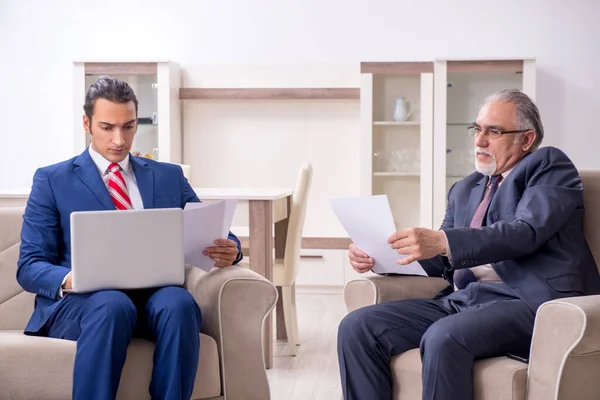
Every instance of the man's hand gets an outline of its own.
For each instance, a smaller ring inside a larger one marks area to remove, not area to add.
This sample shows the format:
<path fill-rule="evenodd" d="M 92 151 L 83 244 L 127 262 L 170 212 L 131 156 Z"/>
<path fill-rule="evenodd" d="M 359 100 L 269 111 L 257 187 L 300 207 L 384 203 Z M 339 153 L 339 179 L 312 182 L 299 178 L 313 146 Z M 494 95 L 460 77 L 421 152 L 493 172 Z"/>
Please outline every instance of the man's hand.
<path fill-rule="evenodd" d="M 390 236 L 388 243 L 400 254 L 408 256 L 396 262 L 401 265 L 406 265 L 417 260 L 428 259 L 446 252 L 446 238 L 443 231 L 436 231 L 424 228 L 409 228 L 397 232 Z"/>
<path fill-rule="evenodd" d="M 365 253 L 357 248 L 353 242 L 349 247 L 349 255 L 350 263 L 354 270 L 362 274 L 372 269 L 374 265 L 374 260 Z"/>
<path fill-rule="evenodd" d="M 238 252 L 237 244 L 235 241 L 228 239 L 217 239 L 214 246 L 209 247 L 204 250 L 203 254 L 215 261 L 215 266 L 220 268 L 225 267 L 231 266 L 236 259 L 239 251 Z"/>
<path fill-rule="evenodd" d="M 66 277 L 65 283 L 62 285 L 62 289 L 72 289 L 72 273 L 68 273 Z"/>

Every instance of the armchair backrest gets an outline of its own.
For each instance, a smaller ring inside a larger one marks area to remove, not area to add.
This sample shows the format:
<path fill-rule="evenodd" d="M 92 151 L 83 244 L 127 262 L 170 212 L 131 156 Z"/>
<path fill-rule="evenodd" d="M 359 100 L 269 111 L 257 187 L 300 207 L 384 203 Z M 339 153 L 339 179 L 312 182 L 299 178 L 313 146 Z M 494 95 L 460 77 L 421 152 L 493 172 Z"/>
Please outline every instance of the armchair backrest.
<path fill-rule="evenodd" d="M 598 205 L 600 202 L 600 170 L 581 170 L 579 171 L 584 187 L 584 230 L 586 239 L 590 247 L 597 265 L 600 271 L 600 229 L 597 228 L 600 226 L 600 208 Z"/>
<path fill-rule="evenodd" d="M 22 223 L 23 207 L 0 208 L 0 330 L 20 330 L 24 329 L 33 311 L 34 301 L 34 295 L 30 293 L 25 292 L 16 281 L 16 272 L 19 253 L 20 241 L 20 234 Z"/>

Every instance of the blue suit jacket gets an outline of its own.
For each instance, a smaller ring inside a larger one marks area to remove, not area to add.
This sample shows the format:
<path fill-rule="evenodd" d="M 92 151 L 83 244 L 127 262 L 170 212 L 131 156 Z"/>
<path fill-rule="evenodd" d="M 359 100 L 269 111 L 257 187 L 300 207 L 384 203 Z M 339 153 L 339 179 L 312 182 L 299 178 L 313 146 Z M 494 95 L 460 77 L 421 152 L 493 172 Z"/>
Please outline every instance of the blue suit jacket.
<path fill-rule="evenodd" d="M 420 263 L 430 275 L 444 276 L 451 284 L 454 270 L 490 263 L 500 278 L 535 312 L 543 302 L 558 298 L 600 293 L 600 277 L 594 260 L 583 233 L 583 186 L 577 170 L 569 158 L 557 148 L 543 147 L 529 154 L 517 164 L 500 186 L 490 204 L 486 218 L 486 226 L 479 228 L 469 228 L 470 222 L 484 194 L 488 178 L 478 173 L 474 173 L 458 182 L 449 190 L 447 211 L 441 229 L 446 232 L 452 257 L 452 266 L 446 257 L 438 256 Z"/>
<path fill-rule="evenodd" d="M 18 262 L 17 281 L 25 290 L 36 294 L 34 312 L 25 330 L 26 334 L 39 332 L 61 301 L 57 298 L 61 284 L 71 267 L 70 214 L 75 211 L 114 210 L 114 205 L 96 166 L 86 149 L 82 154 L 69 160 L 37 170 L 34 176 L 32 188 L 24 214 L 21 235 L 20 256 Z M 129 156 L 145 209 L 156 208 L 183 208 L 187 202 L 200 202 L 184 175 L 180 167 L 173 164 L 161 163 L 147 159 Z M 228 237 L 237 242 L 240 250 L 240 241 L 231 232 Z M 240 252 L 236 263 L 242 259 Z"/>

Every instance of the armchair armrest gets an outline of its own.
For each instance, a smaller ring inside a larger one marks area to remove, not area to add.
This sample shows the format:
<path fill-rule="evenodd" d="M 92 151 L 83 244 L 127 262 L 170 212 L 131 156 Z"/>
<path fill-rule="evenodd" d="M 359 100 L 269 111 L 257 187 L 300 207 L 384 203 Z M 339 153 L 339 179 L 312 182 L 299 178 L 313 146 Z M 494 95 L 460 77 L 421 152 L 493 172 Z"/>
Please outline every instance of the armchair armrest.
<path fill-rule="evenodd" d="M 222 269 L 215 269 L 208 273 L 193 267 L 186 270 L 185 288 L 192 294 L 202 310 L 203 323 L 202 332 L 214 338 L 217 342 L 221 367 L 223 393 L 227 399 L 234 400 L 240 399 L 255 400 L 270 399 L 270 393 L 263 356 L 263 337 L 262 330 L 264 320 L 274 307 L 278 296 L 276 288 L 267 280 L 251 270 L 237 266 Z"/>
<path fill-rule="evenodd" d="M 597 374 L 600 369 L 600 295 L 559 299 L 547 302 L 540 306 L 536 316 L 531 349 L 528 383 L 528 400 L 548 399 L 563 400 L 575 398 L 583 400 L 600 398 L 600 381 Z"/>
<path fill-rule="evenodd" d="M 415 276 L 389 276 L 377 275 L 348 282 L 344 290 L 344 298 L 347 310 L 350 312 L 369 305 L 412 298 L 431 298 L 449 284 L 442 278 Z"/>

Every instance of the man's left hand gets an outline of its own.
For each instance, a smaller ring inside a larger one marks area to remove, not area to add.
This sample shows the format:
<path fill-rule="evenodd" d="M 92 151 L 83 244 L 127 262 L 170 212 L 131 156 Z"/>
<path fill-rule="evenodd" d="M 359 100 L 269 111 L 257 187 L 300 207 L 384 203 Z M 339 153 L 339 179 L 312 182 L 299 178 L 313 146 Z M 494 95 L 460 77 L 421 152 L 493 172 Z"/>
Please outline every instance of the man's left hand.
<path fill-rule="evenodd" d="M 397 261 L 398 264 L 405 265 L 418 260 L 428 259 L 446 252 L 446 239 L 444 231 L 436 231 L 424 228 L 409 228 L 397 232 L 390 236 L 388 243 L 400 254 L 408 256 Z"/>
<path fill-rule="evenodd" d="M 235 241 L 228 239 L 217 239 L 215 242 L 215 246 L 207 247 L 203 253 L 214 261 L 215 261 L 215 267 L 219 267 L 219 268 L 231 266 L 236 259 L 239 251 L 237 247 L 237 243 Z"/>

